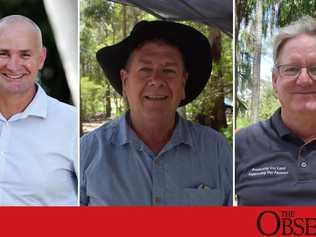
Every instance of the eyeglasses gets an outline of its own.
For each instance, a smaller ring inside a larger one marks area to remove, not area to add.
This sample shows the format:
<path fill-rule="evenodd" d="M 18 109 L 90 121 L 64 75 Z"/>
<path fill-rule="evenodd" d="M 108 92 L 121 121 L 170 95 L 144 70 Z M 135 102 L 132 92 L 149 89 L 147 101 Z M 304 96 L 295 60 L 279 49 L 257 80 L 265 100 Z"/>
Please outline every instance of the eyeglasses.
<path fill-rule="evenodd" d="M 295 65 L 275 65 L 275 67 L 278 71 L 281 76 L 282 77 L 286 79 L 295 80 L 298 78 L 302 71 L 302 68 L 306 68 L 309 76 L 312 80 L 316 80 L 316 65 L 303 66 Z"/>

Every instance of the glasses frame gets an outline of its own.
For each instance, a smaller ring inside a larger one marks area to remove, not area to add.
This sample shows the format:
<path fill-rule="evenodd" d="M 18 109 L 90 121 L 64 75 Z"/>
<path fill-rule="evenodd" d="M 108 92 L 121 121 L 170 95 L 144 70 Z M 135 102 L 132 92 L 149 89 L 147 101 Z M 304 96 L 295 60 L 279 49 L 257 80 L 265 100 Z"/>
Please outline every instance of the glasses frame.
<path fill-rule="evenodd" d="M 316 67 L 316 63 L 315 65 L 303 66 L 299 65 L 283 64 L 276 64 L 274 67 L 278 72 L 281 77 L 286 79 L 293 80 L 297 80 L 300 75 L 301 75 L 303 67 L 304 68 L 306 68 L 307 72 L 308 75 L 311 80 L 316 81 L 316 75 L 314 76 L 310 74 L 310 68 L 312 67 Z M 280 68 L 285 66 L 294 66 L 300 68 L 300 69 L 299 73 L 294 77 L 293 75 L 293 79 L 291 76 L 286 76 L 282 75 Z"/>

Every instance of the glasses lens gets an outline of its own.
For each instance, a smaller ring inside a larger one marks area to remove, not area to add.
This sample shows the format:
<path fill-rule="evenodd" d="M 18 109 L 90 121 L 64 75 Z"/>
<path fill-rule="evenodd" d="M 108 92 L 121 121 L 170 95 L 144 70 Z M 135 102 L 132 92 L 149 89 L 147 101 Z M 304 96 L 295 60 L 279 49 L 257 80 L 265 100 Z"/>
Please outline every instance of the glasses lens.
<path fill-rule="evenodd" d="M 316 65 L 313 65 L 308 68 L 309 74 L 313 79 L 316 79 Z"/>
<path fill-rule="evenodd" d="M 300 69 L 301 70 L 299 66 L 289 65 L 281 65 L 279 68 L 281 75 L 285 77 L 295 77 L 300 73 Z"/>

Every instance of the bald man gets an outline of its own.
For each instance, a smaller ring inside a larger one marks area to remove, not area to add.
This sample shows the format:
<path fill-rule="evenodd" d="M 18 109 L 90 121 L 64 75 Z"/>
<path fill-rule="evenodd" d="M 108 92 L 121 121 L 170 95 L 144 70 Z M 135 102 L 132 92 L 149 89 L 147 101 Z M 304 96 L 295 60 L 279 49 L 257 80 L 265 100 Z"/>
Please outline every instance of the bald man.
<path fill-rule="evenodd" d="M 37 74 L 43 67 L 46 56 L 46 50 L 43 46 L 41 32 L 38 26 L 31 19 L 18 15 L 12 15 L 0 19 L 0 205 L 11 206 L 29 205 L 33 206 L 52 205 L 77 205 L 77 177 L 76 173 L 77 167 L 77 137 L 76 114 L 75 108 L 48 96 L 36 82 Z"/>

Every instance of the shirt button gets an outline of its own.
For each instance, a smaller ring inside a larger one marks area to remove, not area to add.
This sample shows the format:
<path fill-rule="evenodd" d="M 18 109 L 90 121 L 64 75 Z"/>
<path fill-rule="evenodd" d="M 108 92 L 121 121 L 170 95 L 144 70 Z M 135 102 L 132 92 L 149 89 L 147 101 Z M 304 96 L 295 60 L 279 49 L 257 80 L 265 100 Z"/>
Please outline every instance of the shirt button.
<path fill-rule="evenodd" d="M 154 203 L 159 204 L 161 202 L 161 198 L 156 196 L 154 199 Z"/>
<path fill-rule="evenodd" d="M 304 161 L 300 163 L 300 165 L 302 168 L 306 168 L 307 166 L 307 162 Z"/>

